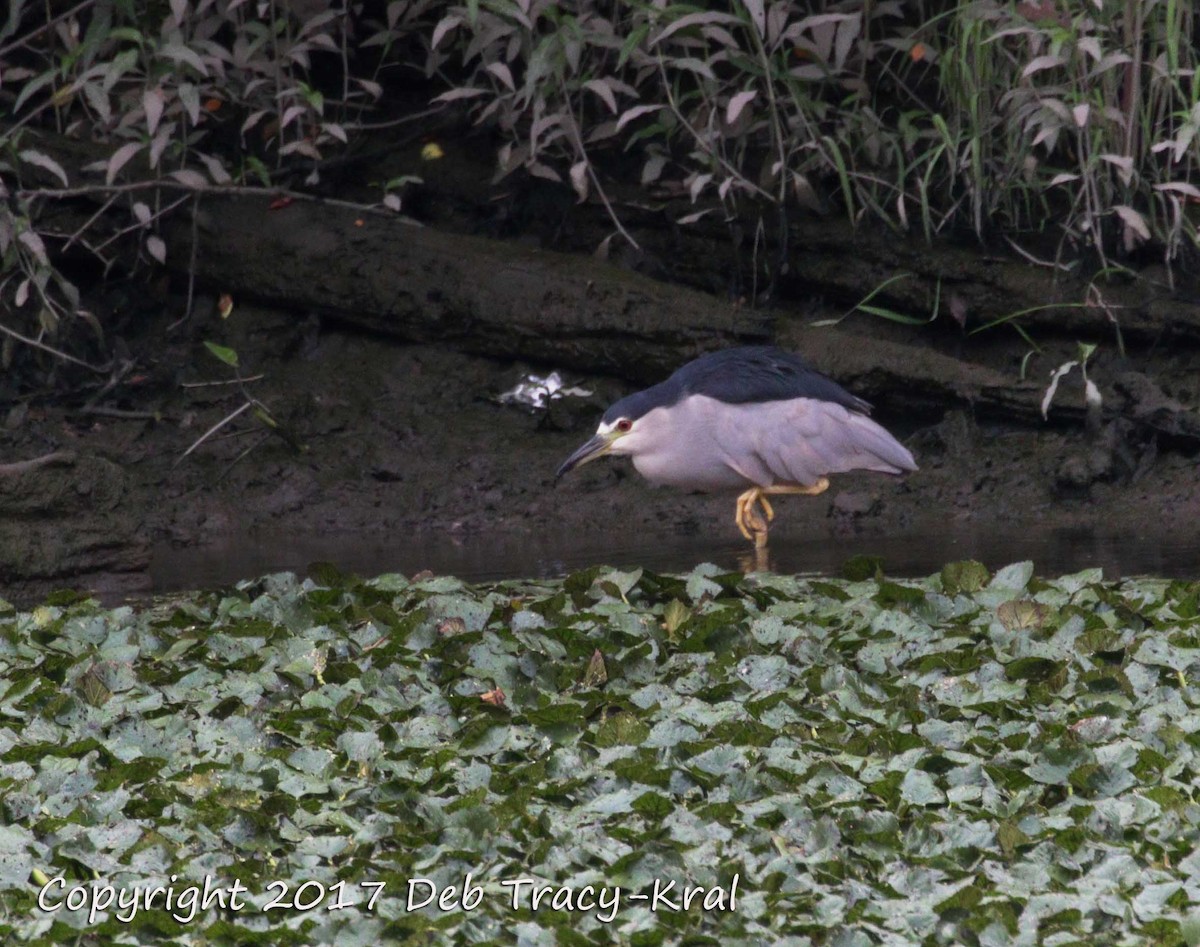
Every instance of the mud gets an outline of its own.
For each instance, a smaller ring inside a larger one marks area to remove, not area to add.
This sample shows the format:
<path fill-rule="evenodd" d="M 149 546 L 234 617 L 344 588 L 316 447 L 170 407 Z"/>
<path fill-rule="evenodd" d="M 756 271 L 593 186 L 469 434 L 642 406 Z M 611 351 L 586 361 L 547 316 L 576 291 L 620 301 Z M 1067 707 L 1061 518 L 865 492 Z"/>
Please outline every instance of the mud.
<path fill-rule="evenodd" d="M 0 595 L 20 600 L 52 586 L 73 585 L 112 594 L 147 589 L 151 548 L 201 549 L 228 545 L 230 537 L 298 533 L 360 536 L 365 545 L 469 540 L 481 556 L 492 542 L 501 560 L 515 542 L 592 549 L 600 560 L 608 543 L 736 542 L 732 497 L 692 495 L 646 486 L 625 460 L 591 463 L 555 486 L 554 473 L 562 459 L 591 433 L 602 408 L 631 388 L 616 377 L 569 376 L 595 395 L 535 413 L 497 403 L 496 397 L 536 366 L 469 356 L 435 345 L 409 345 L 268 310 L 239 309 L 228 323 L 201 323 L 172 338 L 157 324 L 133 342 L 150 371 L 128 378 L 88 413 L 77 404 L 34 403 L 10 410 L 0 473 Z M 1200 511 L 1195 445 L 1190 439 L 1169 442 L 1127 420 L 1054 425 L 979 415 L 964 403 L 915 407 L 904 390 L 872 390 L 877 417 L 910 445 L 922 469 L 904 480 L 867 474 L 839 476 L 825 497 L 780 501 L 772 538 L 838 543 L 852 537 L 930 536 L 964 523 L 982 529 L 1144 531 L 1158 523 L 1187 529 Z M 282 433 L 271 431 L 247 411 L 184 457 L 200 436 L 246 401 L 235 384 L 191 385 L 229 380 L 232 372 L 202 349 L 207 337 L 237 350 L 243 376 L 264 375 L 246 388 L 270 410 Z M 1138 366 L 1156 374 L 1151 393 L 1187 393 L 1188 365 L 1164 356 Z M 969 353 L 995 370 L 1010 371 L 1015 356 L 1001 340 Z M 1091 376 L 1110 393 L 1130 364 L 1099 360 Z M 854 347 L 857 332 L 879 333 L 869 321 L 834 329 L 844 347 Z M 1072 353 L 1066 341 L 1041 357 L 1047 365 Z M 1065 382 L 1059 398 L 1079 398 L 1081 392 Z"/>

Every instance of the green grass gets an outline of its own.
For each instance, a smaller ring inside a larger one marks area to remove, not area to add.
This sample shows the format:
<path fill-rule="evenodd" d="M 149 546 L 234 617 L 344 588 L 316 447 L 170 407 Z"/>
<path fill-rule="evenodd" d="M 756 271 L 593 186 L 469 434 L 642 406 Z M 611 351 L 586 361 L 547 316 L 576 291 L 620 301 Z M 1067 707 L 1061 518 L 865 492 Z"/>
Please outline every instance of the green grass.
<path fill-rule="evenodd" d="M 228 595 L 202 594 L 112 610 L 66 596 L 24 613 L 0 604 L 0 939 L 7 943 L 244 944 L 514 943 L 541 944 L 1197 944 L 1199 891 L 1200 583 L 1102 580 L 1096 571 L 1043 582 L 1026 562 L 996 573 L 965 562 L 921 582 L 895 582 L 876 573 L 858 581 L 727 575 L 707 566 L 681 577 L 595 569 L 557 581 L 470 587 L 452 578 L 352 580 L 329 575 L 325 585 L 275 575 Z M 95 882 L 126 896 L 174 883 L 178 921 L 163 909 L 101 913 L 38 910 L 39 889 L 60 877 L 43 900 Z M 187 888 L 241 884 L 240 908 L 195 910 Z M 457 887 L 446 908 L 407 909 L 410 880 Z M 510 902 L 521 878 L 556 887 L 537 911 Z M 562 898 L 596 887 L 593 910 L 566 910 Z M 264 908 L 272 896 L 297 897 L 311 909 Z M 680 902 L 686 886 L 704 888 L 686 911 Z M 676 884 L 652 911 L 654 885 Z M 468 872 L 475 908 L 460 907 Z"/>

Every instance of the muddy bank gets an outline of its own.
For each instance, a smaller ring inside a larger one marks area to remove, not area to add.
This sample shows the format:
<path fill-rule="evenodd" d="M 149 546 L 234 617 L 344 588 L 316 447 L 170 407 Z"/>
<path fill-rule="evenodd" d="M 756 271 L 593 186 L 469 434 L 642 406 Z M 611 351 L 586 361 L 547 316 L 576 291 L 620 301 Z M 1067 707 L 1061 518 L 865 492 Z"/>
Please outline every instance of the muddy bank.
<path fill-rule="evenodd" d="M 933 247 L 807 215 L 790 223 L 788 271 L 769 289 L 719 214 L 693 229 L 674 224 L 691 206 L 649 205 L 628 194 L 619 207 L 646 250 L 634 256 L 614 246 L 608 265 L 589 259 L 612 229 L 604 208 L 576 202 L 568 189 L 492 187 L 490 151 L 448 147 L 446 161 L 424 168 L 415 139 L 386 168 L 342 182 L 338 197 L 370 203 L 378 198 L 362 181 L 418 173 L 426 182 L 404 204 L 425 226 L 306 199 L 293 203 L 246 195 L 206 198 L 196 219 L 179 217 L 167 229 L 170 268 L 148 280 L 92 282 L 87 303 L 104 329 L 104 341 L 86 355 L 116 365 L 110 377 L 47 381 L 42 374 L 0 378 L 0 596 L 23 599 L 62 584 L 119 593 L 147 589 L 165 552 L 177 554 L 176 583 L 224 581 L 306 559 L 351 557 L 356 571 L 433 568 L 509 575 L 617 558 L 626 563 L 718 559 L 740 543 L 730 498 L 650 489 L 624 461 L 590 464 L 556 487 L 553 473 L 611 401 L 706 349 L 771 337 L 876 404 L 876 416 L 911 447 L 922 470 L 902 481 L 866 474 L 839 477 L 822 498 L 781 500 L 772 543 L 792 550 L 780 568 L 829 568 L 838 553 L 923 547 L 930 570 L 959 555 L 963 537 L 1103 533 L 1107 544 L 1168 527 L 1186 533 L 1200 512 L 1196 288 L 1154 274 L 1095 289 L 1010 254 L 1001 259 L 946 238 Z M 496 403 L 529 370 L 554 369 L 595 394 L 536 414 Z M 1064 378 L 1047 422 L 1040 407 L 1050 372 L 1077 354 L 1079 341 L 1100 345 L 1088 367 L 1103 404 L 1088 412 L 1078 370 Z M 246 397 L 204 341 L 236 350 L 248 392 L 265 405 L 276 426 L 268 428 L 246 407 Z M 872 301 L 926 325 L 902 325 L 865 315 L 842 318 L 866 293 L 887 290 Z M 227 292 L 236 300 L 232 318 L 218 318 L 216 297 Z M 86 201 L 67 210 L 86 221 L 98 212 Z M 1028 308 L 1023 321 L 972 332 Z M 204 294 L 184 320 L 188 285 Z M 281 308 L 253 308 L 255 297 Z"/>
<path fill-rule="evenodd" d="M 170 339 L 158 328 L 144 338 L 150 370 L 123 386 L 99 413 L 67 405 L 37 405 L 10 416 L 0 489 L 0 572 L 6 597 L 22 598 L 51 586 L 72 585 L 109 591 L 146 589 L 151 548 L 202 549 L 248 533 L 359 535 L 364 543 L 472 542 L 486 559 L 489 540 L 504 559 L 506 543 L 537 542 L 561 549 L 588 548 L 601 560 L 608 543 L 737 542 L 731 497 L 691 495 L 646 486 L 626 462 L 592 463 L 555 487 L 555 467 L 592 430 L 603 407 L 632 387 L 616 377 L 569 376 L 595 394 L 539 414 L 496 403 L 496 397 L 536 366 L 470 356 L 436 345 L 408 345 L 275 311 L 241 309 L 226 323 L 201 323 Z M 818 364 L 876 401 L 876 416 L 908 443 L 922 468 L 904 481 L 866 474 L 839 477 L 825 497 L 781 501 L 773 538 L 841 542 L 847 537 L 926 535 L 947 523 L 1136 531 L 1154 523 L 1194 523 L 1200 510 L 1195 444 L 1187 435 L 1173 438 L 1131 417 L 1108 417 L 1089 430 L 1081 409 L 1046 423 L 961 399 L 894 387 L 867 369 L 847 370 L 862 334 L 879 335 L 879 326 L 864 320 L 821 331 L 784 324 L 781 342 L 812 351 Z M 1098 358 L 1090 373 L 1112 405 L 1123 405 L 1120 382 L 1134 368 L 1163 397 L 1191 385 L 1187 361 L 1152 352 L 1136 361 Z M 262 375 L 248 389 L 270 409 L 286 436 L 269 432 L 247 412 L 181 460 L 191 444 L 245 401 L 234 385 L 204 384 L 229 380 L 230 370 L 202 351 L 204 337 L 237 349 L 245 376 Z M 998 338 L 965 354 L 992 373 L 1010 372 L 1015 354 Z M 1074 352 L 1065 340 L 1034 360 L 1034 378 Z M 1059 396 L 1063 405 L 1082 405 L 1080 383 L 1068 378 Z M 914 344 L 907 350 L 914 363 L 936 356 Z M 49 462 L 12 467 L 50 454 Z"/>

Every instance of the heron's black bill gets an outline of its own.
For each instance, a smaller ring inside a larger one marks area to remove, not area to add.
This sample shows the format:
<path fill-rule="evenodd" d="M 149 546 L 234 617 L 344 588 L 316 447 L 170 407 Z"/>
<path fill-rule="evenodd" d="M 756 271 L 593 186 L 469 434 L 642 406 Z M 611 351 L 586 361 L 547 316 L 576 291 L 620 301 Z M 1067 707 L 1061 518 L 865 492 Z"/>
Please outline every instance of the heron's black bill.
<path fill-rule="evenodd" d="M 611 444 L 611 439 L 603 434 L 597 434 L 585 443 L 567 458 L 557 471 L 555 479 L 558 480 L 573 469 L 607 453 Z"/>

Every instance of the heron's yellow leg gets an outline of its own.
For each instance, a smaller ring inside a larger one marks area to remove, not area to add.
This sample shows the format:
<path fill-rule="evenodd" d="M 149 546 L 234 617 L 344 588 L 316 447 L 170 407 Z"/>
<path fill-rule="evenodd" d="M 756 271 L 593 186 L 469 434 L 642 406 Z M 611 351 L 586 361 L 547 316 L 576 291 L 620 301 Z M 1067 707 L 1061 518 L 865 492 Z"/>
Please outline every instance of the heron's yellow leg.
<path fill-rule="evenodd" d="M 746 491 L 738 497 L 735 521 L 744 536 L 755 543 L 757 549 L 766 547 L 768 524 L 775 514 L 770 504 L 766 501 L 761 488 L 755 487 Z M 759 504 L 766 515 L 765 520 L 755 508 Z"/>
<path fill-rule="evenodd" d="M 746 523 L 748 504 L 754 492 L 753 488 L 738 496 L 736 503 L 735 518 L 735 522 L 742 534 L 749 540 L 753 539 L 751 532 Z"/>
<path fill-rule="evenodd" d="M 765 536 L 767 528 L 767 523 L 758 513 L 755 509 L 755 505 L 761 501 L 761 489 L 755 486 L 738 496 L 736 509 L 735 522 L 746 539 L 753 541 L 760 546 L 765 544 Z"/>
<path fill-rule="evenodd" d="M 821 477 L 812 486 L 788 485 L 776 485 L 764 488 L 758 488 L 762 494 L 785 495 L 800 495 L 815 496 L 825 492 L 829 486 L 828 478 Z M 765 496 L 761 501 L 766 506 Z"/>
<path fill-rule="evenodd" d="M 801 495 L 816 496 L 826 491 L 830 485 L 827 478 L 821 477 L 812 486 L 790 485 L 775 485 L 767 487 L 753 487 L 741 494 L 737 500 L 735 521 L 745 538 L 754 542 L 758 550 L 764 548 L 767 543 L 768 524 L 774 517 L 773 507 L 767 499 L 767 495 Z M 756 504 L 761 506 L 765 519 L 755 509 Z"/>
<path fill-rule="evenodd" d="M 739 558 L 738 562 L 739 568 L 745 575 L 754 572 L 771 572 L 771 558 L 770 551 L 765 545 L 761 547 L 755 547 L 753 553 L 748 552 Z"/>

